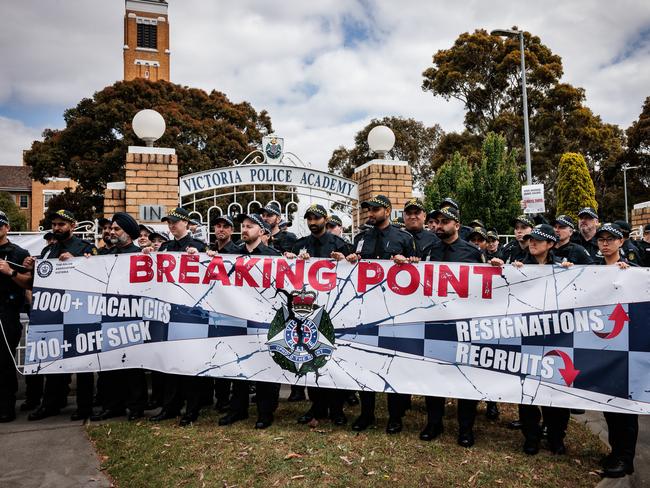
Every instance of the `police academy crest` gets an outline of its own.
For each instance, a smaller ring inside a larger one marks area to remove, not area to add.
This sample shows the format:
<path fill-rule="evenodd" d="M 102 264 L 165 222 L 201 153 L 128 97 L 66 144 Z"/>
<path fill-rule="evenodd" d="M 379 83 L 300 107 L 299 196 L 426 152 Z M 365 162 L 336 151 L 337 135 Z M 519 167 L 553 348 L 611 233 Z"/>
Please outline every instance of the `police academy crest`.
<path fill-rule="evenodd" d="M 272 137 L 266 142 L 265 147 L 266 156 L 271 159 L 276 160 L 282 155 L 283 149 L 282 141 L 276 137 Z"/>
<path fill-rule="evenodd" d="M 288 298 L 287 302 L 276 314 L 270 325 L 266 343 L 274 360 L 281 368 L 302 376 L 310 372 L 315 372 L 329 360 L 335 348 L 335 341 L 334 328 L 328 313 L 324 308 L 316 305 L 316 293 L 303 290 L 290 293 L 281 290 Z"/>

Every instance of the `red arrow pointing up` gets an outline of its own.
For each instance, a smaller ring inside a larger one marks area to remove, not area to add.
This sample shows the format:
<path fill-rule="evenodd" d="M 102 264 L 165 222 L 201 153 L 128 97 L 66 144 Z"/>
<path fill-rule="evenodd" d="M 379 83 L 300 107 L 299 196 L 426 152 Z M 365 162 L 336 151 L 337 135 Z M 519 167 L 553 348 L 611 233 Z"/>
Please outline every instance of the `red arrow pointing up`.
<path fill-rule="evenodd" d="M 580 372 L 580 370 L 575 369 L 574 365 L 569 355 L 562 351 L 558 350 L 553 350 L 545 354 L 545 356 L 558 356 L 563 360 L 565 368 L 560 368 L 559 371 L 565 381 L 567 386 L 571 386 L 576 378 Z"/>
<path fill-rule="evenodd" d="M 629 321 L 630 319 L 628 315 L 620 303 L 616 305 L 616 306 L 612 313 L 608 318 L 609 320 L 614 322 L 614 328 L 609 332 L 594 332 L 599 337 L 605 339 L 611 339 L 619 335 L 622 330 L 623 330 L 625 323 Z"/>

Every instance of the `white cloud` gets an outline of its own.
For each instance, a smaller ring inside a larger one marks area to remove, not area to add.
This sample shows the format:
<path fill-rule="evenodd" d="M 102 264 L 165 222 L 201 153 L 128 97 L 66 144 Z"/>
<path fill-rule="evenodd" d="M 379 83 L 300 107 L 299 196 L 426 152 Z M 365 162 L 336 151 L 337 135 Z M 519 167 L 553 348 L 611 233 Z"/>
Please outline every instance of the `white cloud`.
<path fill-rule="evenodd" d="M 0 116 L 0 165 L 22 165 L 22 148 L 28 149 L 34 140 L 40 139 L 40 131 L 25 126 L 22 122 L 4 117 Z"/>
<path fill-rule="evenodd" d="M 588 105 L 606 121 L 626 127 L 638 117 L 650 77 L 650 48 L 636 37 L 650 27 L 650 3 L 626 0 L 604 8 L 601 2 L 546 0 L 537 3 L 505 1 L 483 2 L 422 2 L 418 0 L 359 2 L 341 0 L 328 2 L 280 1 L 207 2 L 203 0 L 170 0 L 172 82 L 225 92 L 232 101 L 249 100 L 257 110 L 269 109 L 276 132 L 286 137 L 286 148 L 323 169 L 333 149 L 341 145 L 351 145 L 355 134 L 372 118 L 394 115 L 416 118 L 428 124 L 439 123 L 446 131 L 461 129 L 464 113 L 459 102 L 448 102 L 421 91 L 422 71 L 430 65 L 433 52 L 450 47 L 460 32 L 517 26 L 532 32 L 564 60 L 565 81 L 586 89 Z M 26 0 L 5 7 L 0 30 L 0 54 L 4 62 L 0 78 L 0 104 L 60 104 L 64 108 L 121 78 L 123 3 L 92 0 L 69 2 L 41 2 Z M 350 43 L 344 43 L 352 25 L 358 31 Z"/>

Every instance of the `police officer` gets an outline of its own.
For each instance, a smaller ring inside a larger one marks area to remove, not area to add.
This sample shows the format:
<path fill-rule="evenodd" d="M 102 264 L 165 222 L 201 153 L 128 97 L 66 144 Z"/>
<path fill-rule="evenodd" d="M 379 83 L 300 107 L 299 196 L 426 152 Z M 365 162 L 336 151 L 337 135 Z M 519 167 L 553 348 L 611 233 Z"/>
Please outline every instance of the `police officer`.
<path fill-rule="evenodd" d="M 322 205 L 312 204 L 306 211 L 304 215 L 310 231 L 310 235 L 297 240 L 292 251 L 284 254 L 288 259 L 328 258 L 339 260 L 344 259 L 351 251 L 351 246 L 339 236 L 327 232 L 326 225 L 328 218 L 328 213 Z M 348 421 L 343 412 L 343 405 L 348 394 L 347 390 L 339 390 L 328 388 L 308 387 L 309 397 L 312 404 L 309 410 L 298 419 L 298 423 L 306 424 L 315 419 L 320 419 L 328 417 L 337 425 L 343 425 Z"/>
<path fill-rule="evenodd" d="M 450 207 L 456 209 L 460 214 L 460 207 L 456 200 L 451 197 L 445 197 L 441 202 L 439 208 Z M 465 225 L 461 225 L 459 232 L 460 239 L 467 240 L 467 236 L 468 236 L 472 229 L 472 227 Z M 434 232 L 435 232 L 435 229 L 430 229 Z M 432 212 L 434 213 L 437 211 L 435 210 Z M 481 226 L 483 226 L 481 222 Z"/>
<path fill-rule="evenodd" d="M 131 421 L 143 417 L 147 401 L 147 385 L 144 370 L 140 369 L 123 369 L 100 372 L 102 395 L 102 411 L 90 417 L 92 421 L 100 421 L 124 415 L 126 407 L 128 411 L 127 419 Z M 111 247 L 102 249 L 104 255 L 115 255 L 141 252 L 141 248 L 134 244 L 140 233 L 138 224 L 133 217 L 124 212 L 118 212 L 111 219 L 111 228 L 109 236 Z"/>
<path fill-rule="evenodd" d="M 406 202 L 403 212 L 404 218 L 405 230 L 413 237 L 415 244 L 415 252 L 417 257 L 423 257 L 431 245 L 439 241 L 439 238 L 432 232 L 425 228 L 426 209 L 423 202 L 417 198 L 412 198 Z"/>
<path fill-rule="evenodd" d="M 50 259 L 57 258 L 62 261 L 75 257 L 97 255 L 97 250 L 94 245 L 73 235 L 76 224 L 76 218 L 72 212 L 62 209 L 49 215 L 51 221 L 52 229 L 56 242 L 45 247 L 41 253 L 40 259 Z M 40 420 L 50 416 L 58 414 L 60 409 L 66 404 L 67 400 L 68 385 L 70 381 L 70 374 L 46 374 L 43 399 L 40 407 L 29 414 L 28 420 Z M 77 408 L 70 418 L 74 421 L 83 420 L 92 415 L 92 408 L 94 384 L 94 373 L 76 373 L 77 385 Z"/>
<path fill-rule="evenodd" d="M 340 217 L 334 214 L 330 214 L 327 220 L 326 227 L 327 231 L 335 235 L 343 238 L 343 225 L 342 221 Z"/>
<path fill-rule="evenodd" d="M 18 385 L 14 360 L 22 332 L 22 325 L 20 321 L 20 313 L 25 301 L 25 288 L 29 288 L 30 276 L 24 273 L 25 269 L 21 264 L 30 255 L 26 250 L 10 242 L 7 235 L 10 230 L 10 223 L 6 214 L 0 211 L 0 319 L 5 338 L 0 337 L 0 424 L 15 420 L 15 407 Z"/>
<path fill-rule="evenodd" d="M 98 254 L 103 254 L 102 251 L 106 249 L 107 250 L 114 246 L 112 245 L 110 239 L 111 221 L 108 219 L 103 217 L 98 219 L 98 226 L 102 233 L 102 247 L 98 249 Z"/>
<path fill-rule="evenodd" d="M 575 264 L 584 265 L 593 264 L 593 260 L 587 250 L 575 242 L 571 242 L 571 238 L 575 230 L 575 223 L 571 217 L 567 215 L 558 215 L 553 222 L 554 230 L 558 237 L 558 241 L 553 251 L 554 255 L 562 261 L 568 261 Z"/>
<path fill-rule="evenodd" d="M 608 440 L 611 447 L 611 452 L 602 462 L 605 477 L 619 478 L 634 472 L 634 461 L 638 432 L 638 416 L 634 414 L 629 414 L 613 412 L 604 412 L 604 416 L 608 426 Z M 600 252 L 604 259 L 597 264 L 613 266 L 617 266 L 622 269 L 626 269 L 637 264 L 631 263 L 620 253 L 625 237 L 620 227 L 606 223 L 597 231 L 595 235 Z"/>
<path fill-rule="evenodd" d="M 521 260 L 526 256 L 527 252 L 528 241 L 524 237 L 531 232 L 535 224 L 527 215 L 520 215 L 513 221 L 515 240 L 509 242 L 503 246 L 499 258 L 505 263 L 511 263 L 517 260 Z"/>
<path fill-rule="evenodd" d="M 625 257 L 627 261 L 638 266 L 642 265 L 643 261 L 641 252 L 635 243 L 630 239 L 631 227 L 629 223 L 623 220 L 618 220 L 613 222 L 622 232 L 625 239 L 620 249 L 620 253 Z"/>
<path fill-rule="evenodd" d="M 484 254 L 485 254 L 487 247 L 487 232 L 485 228 L 478 226 L 472 228 L 471 232 L 467 236 L 467 241 L 474 245 Z"/>
<path fill-rule="evenodd" d="M 415 257 L 415 242 L 410 234 L 399 229 L 392 225 L 390 219 L 392 203 L 385 195 L 378 195 L 362 203 L 361 207 L 368 210 L 368 218 L 367 223 L 374 227 L 356 236 L 353 245 L 354 252 L 345 258 L 350 262 L 355 262 L 361 259 L 392 259 L 398 262 L 406 262 L 408 258 Z M 402 420 L 407 404 L 408 395 L 391 393 L 387 395 L 389 417 L 386 432 L 390 434 L 399 433 L 402 429 Z M 375 422 L 375 392 L 363 391 L 359 393 L 361 398 L 361 413 L 352 426 L 353 430 L 362 431 L 366 429 Z"/>
<path fill-rule="evenodd" d="M 460 213 L 455 207 L 443 207 L 435 212 L 435 217 L 438 221 L 436 233 L 440 241 L 431 247 L 425 259 L 429 261 L 475 263 L 485 263 L 485 257 L 477 247 L 460 238 L 459 232 L 460 228 Z M 477 400 L 458 399 L 458 421 L 459 427 L 458 444 L 463 447 L 471 447 L 474 443 L 473 427 L 476 414 Z M 420 440 L 430 441 L 439 436 L 443 431 L 443 420 L 445 404 L 445 398 L 427 396 L 425 399 L 428 416 L 427 424 L 420 434 Z"/>
<path fill-rule="evenodd" d="M 597 212 L 592 207 L 585 207 L 578 212 L 578 232 L 573 233 L 571 240 L 573 242 L 580 245 L 587 250 L 594 261 L 598 260 L 600 257 L 597 243 L 595 239 L 595 234 L 600 225 Z"/>
<path fill-rule="evenodd" d="M 570 415 L 570 409 L 546 406 L 539 407 L 535 405 L 519 405 L 519 418 L 522 424 L 522 429 L 525 439 L 523 447 L 523 452 L 529 455 L 534 455 L 538 453 L 542 431 L 539 423 L 542 416 L 548 432 L 549 449 L 554 454 L 566 454 L 566 449 L 563 439 L 564 439 Z M 513 263 L 517 268 L 526 265 L 550 265 L 559 264 L 564 267 L 568 267 L 574 264 L 568 261 L 562 262 L 555 257 L 552 250 L 558 240 L 553 227 L 547 224 L 541 224 L 534 227 L 532 231 L 523 238 L 529 241 L 528 253 L 522 260 L 518 260 Z"/>
<path fill-rule="evenodd" d="M 179 426 L 186 426 L 194 422 L 198 419 L 203 394 L 208 388 L 212 390 L 210 378 L 172 374 L 164 374 L 164 397 L 162 411 L 148 420 L 156 422 L 177 417 L 180 413 L 183 403 L 187 402 L 185 413 L 179 422 Z M 178 206 L 166 216 L 162 218 L 162 222 L 167 222 L 170 234 L 174 238 L 160 245 L 160 251 L 197 253 L 206 251 L 206 245 L 192 236 L 189 227 L 191 219 L 188 211 Z M 142 249 L 146 254 L 153 250 L 151 246 Z"/>
<path fill-rule="evenodd" d="M 282 216 L 279 205 L 274 202 L 269 202 L 262 210 L 261 215 L 265 222 L 269 225 L 271 238 L 269 245 L 281 253 L 291 250 L 297 239 L 296 235 L 286 230 L 282 230 L 279 226 Z"/>
<path fill-rule="evenodd" d="M 501 247 L 498 233 L 496 229 L 492 228 L 487 231 L 487 241 L 486 250 L 485 254 L 488 261 L 493 258 L 499 256 L 501 251 Z"/>
<path fill-rule="evenodd" d="M 226 254 L 236 254 L 239 252 L 239 248 L 232 240 L 232 236 L 234 229 L 234 223 L 232 219 L 229 215 L 222 215 L 213 219 L 211 225 L 212 226 L 215 238 L 215 243 L 210 246 L 210 251 Z"/>
<path fill-rule="evenodd" d="M 269 226 L 259 214 L 239 214 L 236 219 L 241 225 L 241 235 L 242 241 L 238 255 L 275 256 L 280 255 L 278 251 L 262 243 L 262 233 L 270 230 Z M 278 404 L 280 385 L 275 383 L 257 381 L 256 386 L 256 398 L 258 417 L 255 425 L 255 429 L 265 429 L 273 423 L 273 416 Z M 249 396 L 249 382 L 244 380 L 234 380 L 229 413 L 220 419 L 218 423 L 222 426 L 229 425 L 241 420 L 248 418 Z"/>

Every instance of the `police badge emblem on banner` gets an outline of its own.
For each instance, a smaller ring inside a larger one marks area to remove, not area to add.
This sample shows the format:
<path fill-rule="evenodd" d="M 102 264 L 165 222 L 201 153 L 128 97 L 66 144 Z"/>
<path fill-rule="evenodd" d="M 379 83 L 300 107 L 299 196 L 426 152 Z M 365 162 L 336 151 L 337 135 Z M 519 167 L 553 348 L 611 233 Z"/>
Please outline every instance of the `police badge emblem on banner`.
<path fill-rule="evenodd" d="M 32 309 L 27 337 L 26 374 L 60 373 L 140 368 L 176 373 L 383 392 L 393 392 L 626 412 L 650 413 L 650 269 L 596 266 L 499 268 L 478 264 L 427 262 L 399 265 L 386 261 L 335 262 L 327 259 L 291 260 L 280 257 L 154 253 L 39 261 L 36 269 Z"/>

